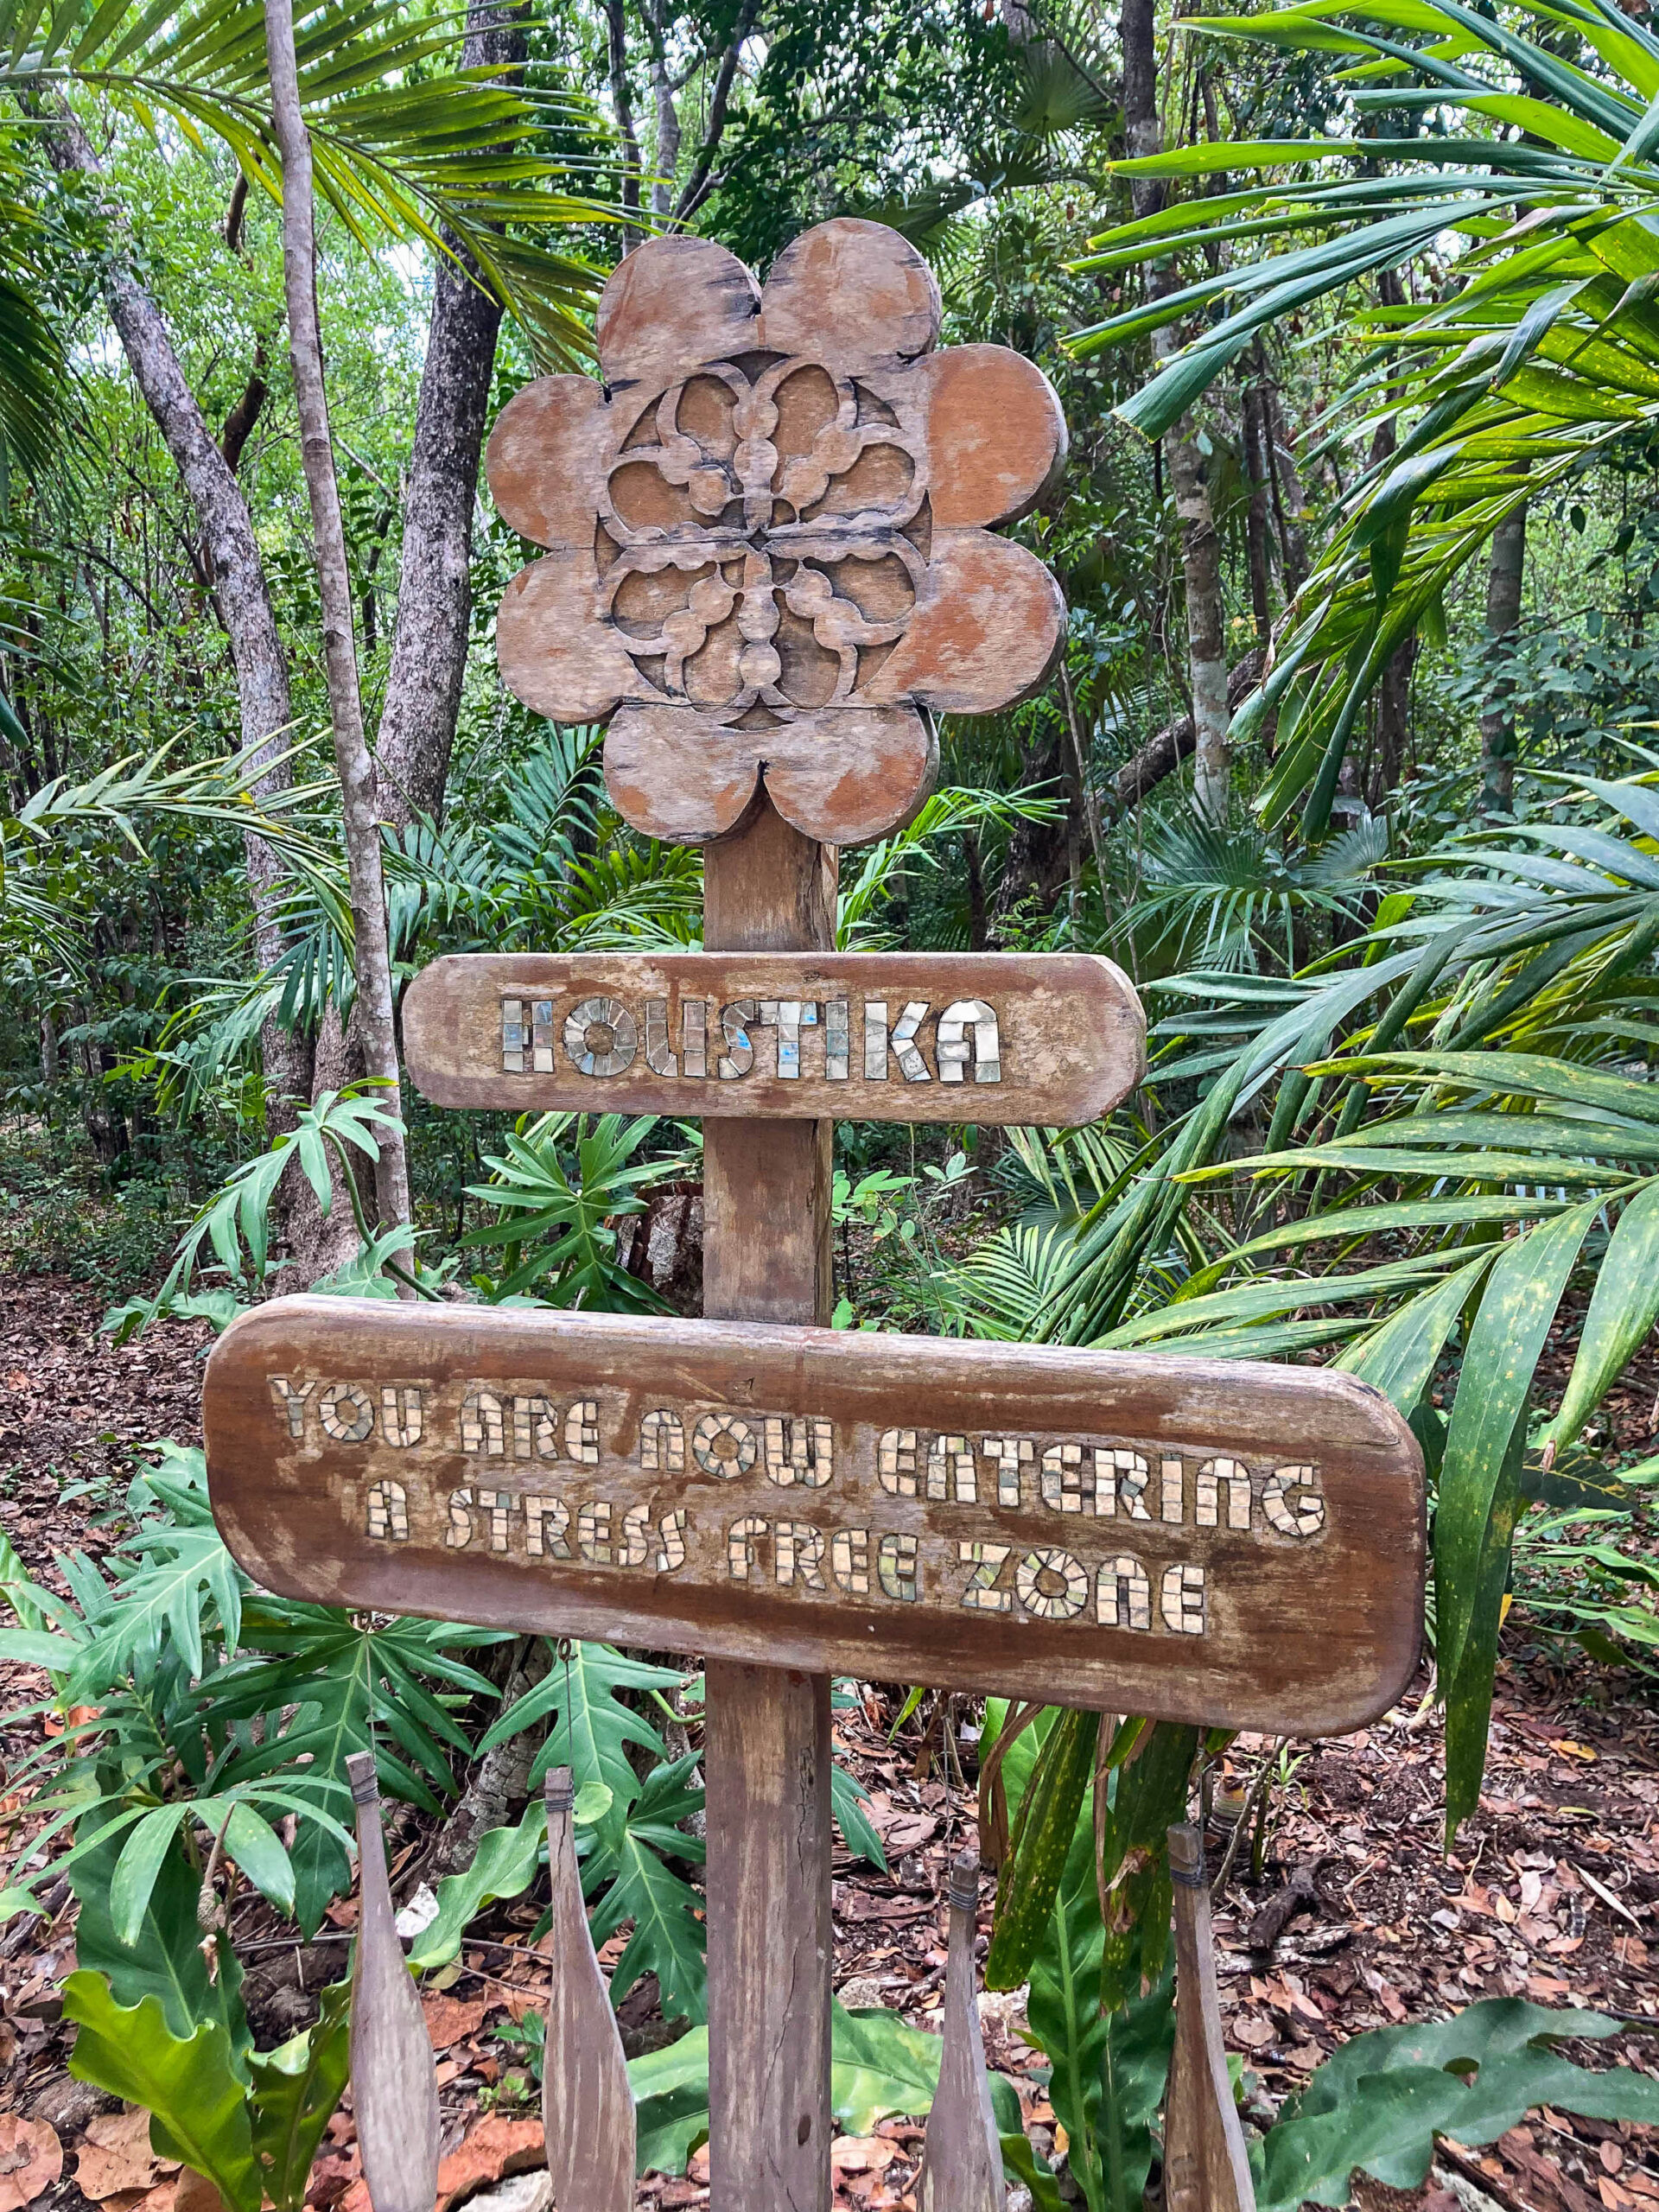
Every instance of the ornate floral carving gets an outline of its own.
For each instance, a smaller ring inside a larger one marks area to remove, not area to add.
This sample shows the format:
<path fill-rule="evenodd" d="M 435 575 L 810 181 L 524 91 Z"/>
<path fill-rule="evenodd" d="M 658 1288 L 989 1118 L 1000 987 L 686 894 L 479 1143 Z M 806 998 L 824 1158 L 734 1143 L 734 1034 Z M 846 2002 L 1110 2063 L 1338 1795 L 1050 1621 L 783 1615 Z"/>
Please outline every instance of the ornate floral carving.
<path fill-rule="evenodd" d="M 1041 563 L 984 529 L 1027 511 L 1064 458 L 1065 427 L 1051 388 L 1033 365 L 1001 347 L 935 350 L 939 301 L 925 263 L 898 235 L 873 224 L 838 219 L 794 241 L 761 291 L 740 262 L 708 240 L 652 240 L 626 257 L 605 289 L 597 321 L 603 385 L 579 376 L 539 379 L 505 409 L 490 441 L 489 480 L 505 517 L 549 553 L 515 580 L 501 606 L 498 643 L 504 676 L 525 702 L 560 720 L 610 719 L 605 763 L 612 795 L 627 819 L 651 834 L 700 842 L 735 826 L 763 773 L 775 805 L 804 832 L 836 844 L 877 834 L 907 818 L 931 785 L 936 756 L 930 711 L 991 712 L 1025 695 L 1045 677 L 1063 633 L 1064 607 Z"/>

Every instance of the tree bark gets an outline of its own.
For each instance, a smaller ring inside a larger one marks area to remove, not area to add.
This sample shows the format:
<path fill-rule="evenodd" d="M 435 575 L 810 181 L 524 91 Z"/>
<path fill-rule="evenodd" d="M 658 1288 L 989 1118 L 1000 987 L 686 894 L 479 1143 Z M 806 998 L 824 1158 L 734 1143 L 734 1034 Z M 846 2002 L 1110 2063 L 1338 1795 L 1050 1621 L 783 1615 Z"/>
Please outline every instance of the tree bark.
<path fill-rule="evenodd" d="M 1253 609 L 1257 644 L 1265 647 L 1271 633 L 1270 515 L 1271 475 L 1268 457 L 1269 432 L 1266 397 L 1259 380 L 1245 386 L 1243 419 L 1244 458 L 1250 490 L 1246 518 L 1248 554 Z"/>
<path fill-rule="evenodd" d="M 1192 753 L 1196 739 L 1192 716 L 1182 715 L 1163 727 L 1116 771 L 1113 779 L 1113 793 L 1119 811 L 1136 804 Z M 1227 690 L 1228 714 L 1236 711 L 1262 677 L 1265 658 L 1258 649 L 1249 653 L 1229 672 Z"/>
<path fill-rule="evenodd" d="M 1305 525 L 1307 501 L 1295 461 L 1278 384 L 1268 376 L 1262 385 L 1267 404 L 1268 435 L 1268 454 L 1272 483 L 1275 519 L 1280 537 L 1286 596 L 1288 601 L 1295 598 L 1311 569 Z"/>
<path fill-rule="evenodd" d="M 479 472 L 502 312 L 499 303 L 467 273 L 445 258 L 436 272 L 404 518 L 403 547 L 393 642 L 375 753 L 378 800 L 385 818 L 404 828 L 418 814 L 441 821 L 467 662 L 472 607 L 470 564 Z M 525 8 L 522 0 L 474 0 L 469 16 L 461 66 L 517 73 L 526 58 Z"/>
<path fill-rule="evenodd" d="M 104 264 L 103 288 L 105 302 L 142 397 L 161 431 L 195 513 L 211 576 L 213 600 L 229 643 L 238 690 L 242 745 L 251 751 L 251 791 L 262 801 L 289 787 L 292 779 L 283 737 L 292 720 L 288 670 L 257 537 L 232 463 L 216 442 L 185 374 L 164 319 L 119 247 Z M 283 875 L 278 857 L 264 841 L 250 834 L 244 844 L 255 918 L 255 950 L 261 966 L 272 966 L 285 949 L 276 908 Z M 310 1088 L 310 1052 L 304 1039 L 271 1020 L 262 1031 L 262 1046 L 267 1091 L 274 1102 L 306 1098 Z M 103 168 L 73 112 L 62 106 L 49 116 L 46 145 L 55 168 L 102 180 Z M 109 209 L 119 233 L 119 209 Z"/>
<path fill-rule="evenodd" d="M 367 1074 L 384 1086 L 381 1102 L 392 1121 L 379 1131 L 375 1193 L 383 1226 L 410 1219 L 378 819 L 372 766 L 363 731 L 351 588 L 324 380 L 315 279 L 316 262 L 311 149 L 300 105 L 291 0 L 266 0 L 265 16 L 273 127 L 283 169 L 283 257 L 291 364 L 315 547 L 327 688 L 339 779 L 354 933 L 355 1014 Z"/>
<path fill-rule="evenodd" d="M 744 44 L 753 31 L 760 10 L 760 0 L 742 0 L 728 42 L 721 57 L 711 92 L 703 139 L 675 210 L 676 220 L 683 225 L 714 187 L 713 167 L 723 135 L 729 102 Z"/>
<path fill-rule="evenodd" d="M 1230 785 L 1228 678 L 1218 541 L 1205 464 L 1191 416 L 1178 424 L 1168 440 L 1170 474 L 1181 539 L 1186 613 L 1188 669 L 1194 734 L 1193 807 L 1200 818 L 1220 826 L 1227 819 Z M 1127 143 L 1133 156 L 1156 154 L 1163 146 L 1158 107 L 1154 0 L 1124 0 L 1120 21 Z M 1164 198 L 1159 180 L 1136 178 L 1130 186 L 1136 218 L 1157 212 Z M 1178 331 L 1167 327 L 1154 335 L 1154 360 L 1166 359 L 1180 344 Z M 1172 290 L 1179 281 L 1173 265 L 1150 275 L 1148 289 L 1155 296 Z"/>
<path fill-rule="evenodd" d="M 1527 507 L 1522 504 L 1499 524 L 1491 539 L 1485 625 L 1489 652 L 1496 658 L 1503 645 L 1513 638 L 1520 624 L 1525 556 Z M 1483 815 L 1513 812 L 1516 734 L 1513 679 L 1501 674 L 1495 677 L 1480 727 L 1482 783 L 1479 806 Z"/>
<path fill-rule="evenodd" d="M 627 73 L 626 10 L 625 0 L 604 0 L 607 22 L 609 81 L 613 113 L 622 148 L 623 163 L 621 200 L 625 209 L 636 215 L 640 207 L 641 162 Z M 624 223 L 623 239 L 625 251 L 639 243 L 643 233 L 638 223 Z"/>

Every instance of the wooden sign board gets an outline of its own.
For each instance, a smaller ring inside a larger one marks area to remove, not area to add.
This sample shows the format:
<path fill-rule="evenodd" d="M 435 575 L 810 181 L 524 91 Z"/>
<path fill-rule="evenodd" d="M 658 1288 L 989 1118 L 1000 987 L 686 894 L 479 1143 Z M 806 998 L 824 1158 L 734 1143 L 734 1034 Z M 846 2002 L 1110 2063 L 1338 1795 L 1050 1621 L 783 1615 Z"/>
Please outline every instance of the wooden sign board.
<path fill-rule="evenodd" d="M 1390 1706 L 1418 1659 L 1424 1563 L 1421 1458 L 1408 1427 L 1377 1392 L 1338 1371 L 743 1325 L 298 1297 L 275 1301 L 235 1323 L 208 1361 L 203 1414 L 214 1516 L 238 1560 L 266 1587 L 322 1602 L 616 1641 L 754 1662 L 1016 1695 L 1268 1732 L 1323 1735 L 1359 1726 Z"/>
<path fill-rule="evenodd" d="M 543 955 L 528 953 L 441 957 L 421 973 L 406 995 L 404 1020 L 408 1070 L 417 1088 L 437 1105 L 747 1117 L 768 1115 L 890 1121 L 1079 1126 L 1108 1112 L 1144 1073 L 1144 1016 L 1130 982 L 1111 961 L 1091 955 L 736 953 Z"/>

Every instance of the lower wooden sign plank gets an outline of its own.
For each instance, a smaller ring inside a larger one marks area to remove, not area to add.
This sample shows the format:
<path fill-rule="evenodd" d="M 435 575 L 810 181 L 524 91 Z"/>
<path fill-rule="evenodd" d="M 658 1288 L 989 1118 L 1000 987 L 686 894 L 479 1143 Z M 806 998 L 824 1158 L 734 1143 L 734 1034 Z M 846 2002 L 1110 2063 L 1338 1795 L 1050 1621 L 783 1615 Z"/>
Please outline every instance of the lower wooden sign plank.
<path fill-rule="evenodd" d="M 410 1076 L 426 1097 L 443 1106 L 645 1112 L 702 1116 L 777 1115 L 915 1122 L 1078 1125 L 1103 1115 L 1137 1084 L 1144 1069 L 1144 1016 L 1131 983 L 1110 961 L 1091 955 L 607 952 L 592 955 L 458 955 L 435 960 L 410 985 L 403 1016 Z"/>
<path fill-rule="evenodd" d="M 213 1510 L 235 1557 L 264 1586 L 293 1597 L 948 1688 L 982 1690 L 1274 1732 L 1325 1735 L 1364 1725 L 1394 1702 L 1417 1662 L 1424 1570 L 1422 1465 L 1412 1433 L 1381 1395 L 1341 1372 L 761 1325 L 296 1297 L 240 1319 L 214 1348 L 207 1370 L 204 1415 Z"/>

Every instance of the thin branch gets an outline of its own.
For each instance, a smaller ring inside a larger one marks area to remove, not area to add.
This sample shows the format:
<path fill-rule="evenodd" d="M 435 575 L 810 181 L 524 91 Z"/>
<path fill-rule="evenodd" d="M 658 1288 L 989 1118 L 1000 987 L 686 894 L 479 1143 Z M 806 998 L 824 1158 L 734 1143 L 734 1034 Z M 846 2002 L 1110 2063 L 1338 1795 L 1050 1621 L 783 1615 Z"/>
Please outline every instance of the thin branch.
<path fill-rule="evenodd" d="M 284 274 L 292 372 L 315 540 L 327 689 L 340 784 L 354 932 L 353 962 L 358 988 L 356 1013 L 367 1075 L 385 1085 L 388 1122 L 380 1132 L 375 1173 L 377 1204 L 385 1226 L 409 1222 L 410 1212 L 400 1097 L 386 908 L 373 770 L 364 733 L 350 578 L 324 378 L 316 286 L 316 253 L 311 145 L 302 112 L 295 48 L 292 0 L 266 0 L 265 15 L 273 127 L 282 160 Z"/>
<path fill-rule="evenodd" d="M 630 213 L 637 214 L 640 207 L 641 160 L 627 76 L 625 0 L 604 0 L 608 33 L 608 65 L 613 107 L 624 151 L 622 204 Z M 625 226 L 625 241 L 629 247 L 638 242 L 641 233 L 637 223 Z"/>
<path fill-rule="evenodd" d="M 711 170 L 724 130 L 728 105 L 743 48 L 753 29 L 760 12 L 760 0 L 743 0 L 731 36 L 722 57 L 712 92 L 707 128 L 693 168 L 674 212 L 677 222 L 685 223 L 707 196 L 711 186 Z"/>

